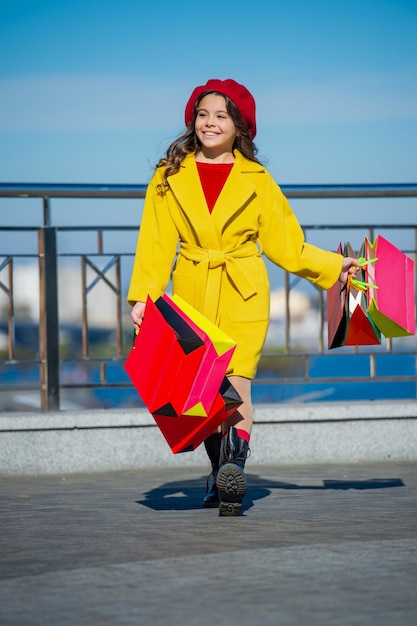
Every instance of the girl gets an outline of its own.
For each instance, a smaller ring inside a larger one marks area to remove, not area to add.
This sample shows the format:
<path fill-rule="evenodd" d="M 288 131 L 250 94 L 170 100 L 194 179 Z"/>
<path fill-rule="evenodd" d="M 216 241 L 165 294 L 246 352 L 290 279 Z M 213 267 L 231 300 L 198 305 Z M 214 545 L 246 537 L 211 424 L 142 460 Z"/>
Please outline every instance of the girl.
<path fill-rule="evenodd" d="M 303 232 L 285 197 L 268 172 L 257 159 L 254 139 L 256 132 L 255 100 L 243 85 L 231 80 L 210 79 L 206 84 L 195 88 L 185 107 L 186 131 L 169 146 L 165 157 L 158 164 L 147 191 L 128 297 L 132 310 L 131 315 L 136 331 L 141 326 L 147 295 L 156 300 L 167 287 L 175 258 L 172 276 L 173 291 L 201 312 L 237 342 L 227 375 L 244 402 L 223 427 L 223 433 L 214 433 L 204 443 L 213 468 L 208 481 L 204 506 L 219 506 L 219 515 L 238 515 L 246 489 L 244 470 L 252 425 L 251 380 L 255 375 L 269 321 L 269 282 L 262 254 L 282 268 L 309 280 L 321 288 L 328 289 L 339 280 L 346 283 L 348 273 L 355 273 L 358 268 L 356 259 L 323 250 L 305 242 Z"/>

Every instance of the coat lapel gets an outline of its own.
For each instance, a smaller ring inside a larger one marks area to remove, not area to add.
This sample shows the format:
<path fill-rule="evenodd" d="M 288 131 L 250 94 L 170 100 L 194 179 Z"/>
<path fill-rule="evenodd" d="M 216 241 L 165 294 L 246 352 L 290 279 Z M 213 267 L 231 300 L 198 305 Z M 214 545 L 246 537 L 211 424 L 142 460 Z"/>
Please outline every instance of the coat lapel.
<path fill-rule="evenodd" d="M 212 217 L 208 209 L 195 161 L 194 155 L 187 155 L 183 161 L 180 170 L 175 174 L 169 177 L 168 181 L 172 191 L 175 196 L 180 207 L 199 241 L 199 245 L 208 248 L 219 248 L 220 241 L 217 234 Z"/>
<path fill-rule="evenodd" d="M 232 216 L 241 210 L 255 192 L 256 186 L 245 176 L 245 172 L 252 172 L 265 171 L 261 165 L 243 158 L 241 154 L 235 151 L 235 163 L 213 209 L 213 217 L 222 230 L 224 224 L 230 220 Z"/>
<path fill-rule="evenodd" d="M 222 247 L 221 240 L 224 225 L 238 212 L 242 209 L 255 192 L 256 185 L 249 181 L 245 173 L 252 172 L 263 172 L 264 168 L 257 163 L 249 161 L 236 151 L 235 156 L 235 163 L 210 215 L 200 181 L 194 155 L 187 155 L 183 161 L 180 170 L 175 174 L 169 177 L 168 182 L 181 208 L 196 234 L 202 247 L 218 249 Z"/>

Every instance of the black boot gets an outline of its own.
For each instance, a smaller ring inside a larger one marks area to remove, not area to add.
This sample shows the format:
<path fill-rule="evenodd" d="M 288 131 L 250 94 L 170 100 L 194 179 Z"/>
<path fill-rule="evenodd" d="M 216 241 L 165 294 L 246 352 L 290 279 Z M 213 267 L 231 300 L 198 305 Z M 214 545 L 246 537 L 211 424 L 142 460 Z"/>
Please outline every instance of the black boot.
<path fill-rule="evenodd" d="M 242 501 L 247 489 L 246 477 L 243 471 L 249 448 L 248 442 L 238 436 L 236 428 L 230 427 L 226 436 L 222 437 L 219 468 L 217 476 L 217 486 L 220 500 L 219 507 L 219 515 L 224 516 L 235 516 L 240 513 L 242 506 Z"/>
<path fill-rule="evenodd" d="M 212 433 L 204 442 L 205 448 L 212 465 L 212 471 L 207 480 L 207 491 L 203 503 L 204 507 L 211 508 L 217 508 L 219 505 L 219 499 L 216 481 L 219 466 L 220 450 L 222 437 L 221 433 Z"/>

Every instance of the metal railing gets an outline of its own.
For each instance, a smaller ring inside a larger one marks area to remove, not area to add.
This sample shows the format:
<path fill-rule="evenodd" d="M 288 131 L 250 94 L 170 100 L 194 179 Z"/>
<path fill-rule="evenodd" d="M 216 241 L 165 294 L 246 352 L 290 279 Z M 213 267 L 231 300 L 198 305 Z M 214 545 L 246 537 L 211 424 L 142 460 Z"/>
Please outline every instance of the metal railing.
<path fill-rule="evenodd" d="M 139 225 L 53 225 L 51 200 L 66 199 L 144 199 L 147 185 L 62 185 L 0 184 L 0 199 L 37 198 L 42 200 L 42 215 L 38 225 L 21 225 L 18 213 L 14 212 L 13 224 L 4 225 L 0 221 L 0 234 L 9 249 L 4 251 L 0 248 L 0 323 L 0 332 L 5 340 L 0 346 L 0 408 L 14 410 L 31 405 L 44 411 L 63 409 L 62 394 L 71 397 L 82 390 L 88 395 L 78 396 L 78 404 L 89 407 L 104 406 L 118 401 L 123 406 L 135 404 L 132 395 L 111 401 L 100 398 L 100 392 L 132 391 L 132 387 L 123 370 L 123 364 L 131 345 L 131 327 L 125 297 L 134 251 L 134 241 Z M 340 350 L 329 353 L 326 347 L 326 301 L 322 291 L 316 290 L 317 331 L 314 346 L 294 340 L 294 324 L 291 311 L 291 296 L 298 287 L 298 280 L 283 271 L 284 310 L 280 345 L 266 344 L 258 375 L 254 382 L 254 395 L 259 401 L 301 399 L 332 399 L 326 394 L 329 387 L 348 385 L 353 395 L 360 386 L 368 385 L 362 394 L 372 399 L 371 386 L 407 385 L 406 397 L 415 397 L 417 352 L 414 336 L 407 341 L 388 340 L 382 345 Z M 386 185 L 303 185 L 281 186 L 289 199 L 328 199 L 417 198 L 417 184 Z M 39 310 L 37 319 L 32 324 L 33 337 L 30 348 L 23 349 L 16 332 L 30 325 L 17 309 L 18 289 L 15 279 L 19 262 L 37 263 Z M 415 259 L 417 248 L 417 210 L 413 207 L 411 223 L 365 223 L 358 225 L 302 224 L 307 236 L 312 232 L 333 232 L 339 236 L 361 230 L 372 240 L 377 232 L 402 230 L 411 242 L 403 250 Z M 59 291 L 67 289 L 61 278 L 63 262 L 80 261 L 80 309 L 78 329 L 64 324 L 59 304 Z M 89 322 L 91 308 L 88 303 L 99 284 L 106 286 L 113 296 L 115 304 L 112 331 L 107 329 L 98 348 L 92 345 L 92 335 L 96 330 Z M 75 242 L 85 235 L 94 235 L 94 248 L 73 251 L 65 249 L 60 240 Z M 131 237 L 127 249 L 113 249 L 112 238 L 117 234 Z M 66 333 L 77 334 L 77 350 L 63 344 L 62 335 Z M 36 238 L 36 246 L 16 245 L 12 242 L 26 236 Z M 344 363 L 345 371 L 339 372 L 339 363 Z M 33 394 L 39 397 L 39 404 L 33 399 Z M 99 395 L 91 399 L 92 390 Z"/>

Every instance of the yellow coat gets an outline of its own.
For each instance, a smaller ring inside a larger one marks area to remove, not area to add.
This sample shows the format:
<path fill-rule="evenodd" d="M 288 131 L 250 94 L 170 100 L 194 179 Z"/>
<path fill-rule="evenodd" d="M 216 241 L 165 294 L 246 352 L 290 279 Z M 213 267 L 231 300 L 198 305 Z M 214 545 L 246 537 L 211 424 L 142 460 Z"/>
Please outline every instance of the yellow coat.
<path fill-rule="evenodd" d="M 234 165 L 211 214 L 208 209 L 198 174 L 194 155 L 188 155 L 184 160 L 179 171 L 168 178 L 170 188 L 164 196 L 157 195 L 156 187 L 163 179 L 163 168 L 157 169 L 149 185 L 146 196 L 128 297 L 130 304 L 146 300 L 147 296 L 156 299 L 165 291 L 172 273 L 173 291 L 208 317 L 238 343 L 228 373 L 250 378 L 254 377 L 266 335 L 269 318 L 269 282 L 266 268 L 261 256 L 262 252 L 274 263 L 288 271 L 309 280 L 323 289 L 328 289 L 336 282 L 341 272 L 343 259 L 341 255 L 323 250 L 305 242 L 304 234 L 285 196 L 264 167 L 247 159 L 236 150 Z"/>

